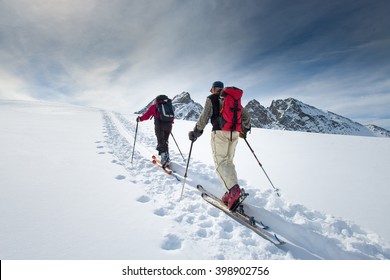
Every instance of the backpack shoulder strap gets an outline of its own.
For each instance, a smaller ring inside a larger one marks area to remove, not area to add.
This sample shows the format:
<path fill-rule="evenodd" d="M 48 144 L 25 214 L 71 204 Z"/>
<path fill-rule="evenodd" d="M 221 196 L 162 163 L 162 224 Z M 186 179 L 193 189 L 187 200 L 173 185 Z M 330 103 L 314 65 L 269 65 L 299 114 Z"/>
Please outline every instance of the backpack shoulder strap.
<path fill-rule="evenodd" d="M 212 94 L 208 96 L 212 104 L 213 112 L 212 116 L 211 117 L 211 122 L 213 127 L 212 129 L 213 131 L 217 130 L 221 130 L 219 118 L 220 118 L 220 112 L 221 108 L 220 103 L 220 95 L 216 93 L 217 94 Z"/>

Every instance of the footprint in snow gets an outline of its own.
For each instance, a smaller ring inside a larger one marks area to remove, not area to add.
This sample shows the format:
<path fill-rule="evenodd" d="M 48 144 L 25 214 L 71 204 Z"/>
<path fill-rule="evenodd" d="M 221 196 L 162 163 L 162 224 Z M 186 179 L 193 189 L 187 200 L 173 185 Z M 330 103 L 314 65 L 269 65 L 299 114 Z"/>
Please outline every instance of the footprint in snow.
<path fill-rule="evenodd" d="M 218 237 L 219 235 L 219 238 L 227 240 L 230 240 L 232 237 L 232 233 L 230 232 L 231 233 L 224 231 L 226 230 L 222 229 L 219 232 Z"/>
<path fill-rule="evenodd" d="M 150 198 L 148 196 L 144 195 L 143 195 L 136 200 L 141 203 L 146 203 L 150 201 Z"/>
<path fill-rule="evenodd" d="M 162 249 L 167 250 L 176 250 L 180 249 L 182 245 L 182 241 L 179 237 L 174 234 L 170 234 L 166 235 L 163 242 L 161 246 Z"/>
<path fill-rule="evenodd" d="M 210 217 L 203 215 L 201 215 L 201 217 L 200 215 L 198 219 L 201 220 L 199 221 L 205 220 Z"/>
<path fill-rule="evenodd" d="M 112 160 L 111 163 L 118 165 L 123 166 L 123 163 L 117 160 Z"/>
<path fill-rule="evenodd" d="M 195 218 L 194 216 L 187 216 L 185 220 L 188 224 L 194 224 Z"/>
<path fill-rule="evenodd" d="M 123 180 L 127 177 L 126 176 L 122 175 L 117 175 L 115 178 L 115 179 L 119 180 Z"/>
<path fill-rule="evenodd" d="M 241 242 L 247 246 L 256 246 L 257 243 L 256 242 L 254 239 L 249 238 L 247 239 L 242 239 Z"/>
<path fill-rule="evenodd" d="M 205 221 L 201 223 L 198 225 L 202 228 L 209 228 L 213 226 L 213 222 L 211 221 Z"/>
<path fill-rule="evenodd" d="M 234 227 L 232 223 L 230 221 L 226 220 L 227 221 L 223 221 L 218 224 L 223 228 L 223 229 L 225 232 L 230 233 L 233 231 Z"/>
<path fill-rule="evenodd" d="M 168 214 L 168 210 L 164 208 L 159 208 L 161 209 L 156 209 L 154 212 L 155 215 L 160 216 L 162 217 L 167 215 Z"/>
<path fill-rule="evenodd" d="M 218 217 L 220 214 L 222 212 L 214 207 L 213 208 L 209 208 L 209 210 L 207 211 L 209 215 L 213 216 L 214 217 Z"/>
<path fill-rule="evenodd" d="M 207 237 L 207 231 L 204 229 L 199 229 L 196 233 L 198 237 L 205 238 Z"/>
<path fill-rule="evenodd" d="M 225 256 L 222 254 L 217 254 L 215 257 L 215 259 L 220 260 L 225 260 Z"/>

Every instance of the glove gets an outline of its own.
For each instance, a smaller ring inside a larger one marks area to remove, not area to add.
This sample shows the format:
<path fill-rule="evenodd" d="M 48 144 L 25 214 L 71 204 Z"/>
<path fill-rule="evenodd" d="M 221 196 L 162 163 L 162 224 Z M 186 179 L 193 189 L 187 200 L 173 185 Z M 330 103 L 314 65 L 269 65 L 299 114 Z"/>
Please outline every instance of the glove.
<path fill-rule="evenodd" d="M 136 119 L 137 124 L 139 121 L 140 123 L 140 119 L 139 115 Z"/>
<path fill-rule="evenodd" d="M 189 140 L 193 142 L 197 140 L 197 138 L 201 136 L 203 132 L 203 129 L 202 131 L 198 130 L 195 127 L 194 130 L 189 132 Z"/>
<path fill-rule="evenodd" d="M 239 137 L 245 139 L 246 139 L 247 135 L 247 133 L 251 131 L 251 127 L 247 128 L 243 126 L 242 127 L 242 131 L 239 132 Z"/>

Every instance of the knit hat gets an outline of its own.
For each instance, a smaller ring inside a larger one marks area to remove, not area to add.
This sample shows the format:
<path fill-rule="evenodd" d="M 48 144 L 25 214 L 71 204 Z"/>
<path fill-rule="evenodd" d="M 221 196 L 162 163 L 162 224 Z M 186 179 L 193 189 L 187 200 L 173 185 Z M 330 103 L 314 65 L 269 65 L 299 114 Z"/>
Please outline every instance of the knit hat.
<path fill-rule="evenodd" d="M 223 82 L 219 81 L 215 81 L 212 85 L 212 88 L 224 88 L 224 86 Z"/>

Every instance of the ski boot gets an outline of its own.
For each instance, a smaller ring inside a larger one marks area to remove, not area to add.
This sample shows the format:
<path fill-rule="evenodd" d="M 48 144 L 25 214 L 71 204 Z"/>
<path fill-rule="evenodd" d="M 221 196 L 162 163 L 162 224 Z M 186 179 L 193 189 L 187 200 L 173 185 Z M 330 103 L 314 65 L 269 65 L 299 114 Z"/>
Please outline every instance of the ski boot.
<path fill-rule="evenodd" d="M 161 163 L 163 168 L 168 168 L 170 163 L 170 160 L 168 152 L 162 152 L 161 155 Z"/>

